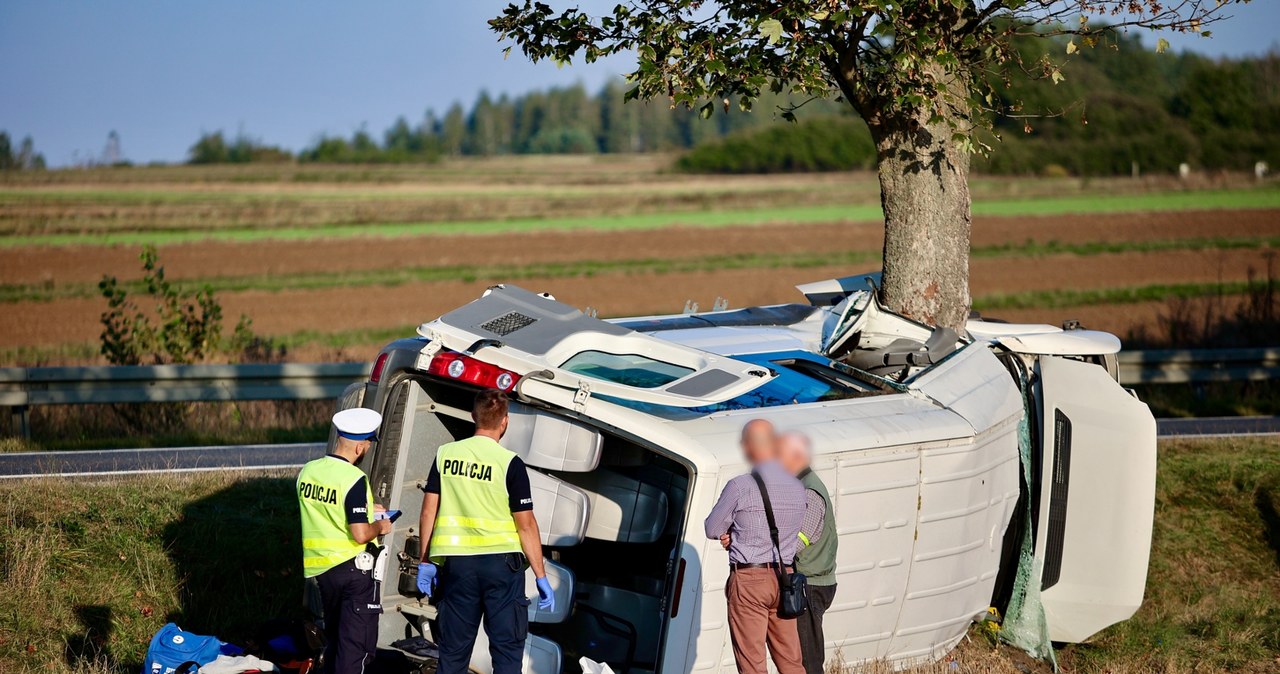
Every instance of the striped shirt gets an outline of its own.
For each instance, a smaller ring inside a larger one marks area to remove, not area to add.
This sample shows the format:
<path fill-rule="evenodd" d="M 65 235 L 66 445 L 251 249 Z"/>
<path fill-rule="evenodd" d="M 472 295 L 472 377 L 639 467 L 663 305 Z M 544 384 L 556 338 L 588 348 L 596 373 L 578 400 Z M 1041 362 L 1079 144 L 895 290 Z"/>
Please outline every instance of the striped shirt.
<path fill-rule="evenodd" d="M 705 532 L 709 539 L 717 539 L 726 532 L 731 535 L 729 558 L 731 563 L 765 563 L 777 561 L 759 489 L 751 473 L 732 478 L 726 485 L 719 499 L 704 522 Z M 822 532 L 825 516 L 825 506 L 820 496 L 805 486 L 775 461 L 756 465 L 755 470 L 763 479 L 769 494 L 779 534 L 782 559 L 790 565 L 802 543 L 800 535 L 804 535 L 811 544 L 817 541 Z"/>

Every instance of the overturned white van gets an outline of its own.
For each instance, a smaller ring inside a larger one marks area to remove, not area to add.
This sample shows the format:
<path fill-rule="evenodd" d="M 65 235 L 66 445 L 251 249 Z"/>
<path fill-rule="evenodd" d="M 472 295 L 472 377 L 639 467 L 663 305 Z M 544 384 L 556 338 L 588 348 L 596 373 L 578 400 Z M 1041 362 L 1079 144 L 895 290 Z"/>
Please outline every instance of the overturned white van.
<path fill-rule="evenodd" d="M 507 390 L 515 401 L 505 444 L 530 466 L 536 512 L 558 601 L 555 613 L 531 609 L 525 666 L 530 674 L 573 672 L 584 655 L 622 672 L 728 672 L 734 669 L 723 592 L 729 572 L 725 550 L 702 535 L 702 522 L 726 480 L 747 471 L 736 444 L 742 424 L 755 417 L 807 434 L 815 444 L 815 469 L 833 494 L 839 544 L 837 596 L 825 619 L 828 656 L 852 664 L 879 660 L 903 667 L 939 658 L 957 644 L 971 622 L 1008 601 L 1021 565 L 1023 583 L 1031 572 L 1052 641 L 1078 642 L 1133 614 L 1142 601 L 1150 545 L 1155 479 L 1155 423 L 1147 407 L 1114 380 L 1119 341 L 1108 333 L 971 320 L 966 335 L 927 327 L 883 310 L 863 281 L 851 278 L 801 287 L 809 303 L 605 321 L 515 286 L 496 286 L 475 301 L 419 327 L 419 337 L 391 342 L 378 356 L 369 382 L 351 387 L 339 405 L 379 409 L 385 419 L 380 441 L 364 464 L 378 502 L 407 513 L 384 542 L 396 557 L 384 586 L 380 646 L 429 630 L 435 611 L 415 591 L 416 529 L 424 482 L 439 445 L 471 434 L 469 404 L 481 386 Z M 486 673 L 490 662 L 482 633 L 473 666 Z"/>

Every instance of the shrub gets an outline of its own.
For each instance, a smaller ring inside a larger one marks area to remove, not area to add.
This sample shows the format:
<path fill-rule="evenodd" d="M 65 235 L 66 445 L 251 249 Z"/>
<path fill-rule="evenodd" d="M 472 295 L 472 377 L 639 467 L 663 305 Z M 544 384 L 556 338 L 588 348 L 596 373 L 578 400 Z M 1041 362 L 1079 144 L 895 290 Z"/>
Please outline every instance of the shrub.
<path fill-rule="evenodd" d="M 860 119 L 830 116 L 805 120 L 795 124 L 778 124 L 759 130 L 744 132 L 700 145 L 682 156 L 677 162 L 677 169 L 694 173 L 761 173 L 839 171 L 866 169 L 874 165 L 875 148 L 865 124 Z"/>
<path fill-rule="evenodd" d="M 228 142 L 221 131 L 202 134 L 195 144 L 188 150 L 189 164 L 246 163 L 285 163 L 293 160 L 292 154 L 281 148 L 264 144 L 243 134 Z"/>
<path fill-rule="evenodd" d="M 127 288 L 114 277 L 104 276 L 98 287 L 108 306 L 102 314 L 101 353 L 114 365 L 164 364 L 187 364 L 200 362 L 219 354 L 270 353 L 276 351 L 269 341 L 254 335 L 249 318 L 241 316 L 230 338 L 223 337 L 223 309 L 209 286 L 192 291 L 174 286 L 166 277 L 154 246 L 146 246 L 140 256 L 144 273 L 140 286 L 146 297 L 154 302 L 154 313 L 142 310 Z"/>

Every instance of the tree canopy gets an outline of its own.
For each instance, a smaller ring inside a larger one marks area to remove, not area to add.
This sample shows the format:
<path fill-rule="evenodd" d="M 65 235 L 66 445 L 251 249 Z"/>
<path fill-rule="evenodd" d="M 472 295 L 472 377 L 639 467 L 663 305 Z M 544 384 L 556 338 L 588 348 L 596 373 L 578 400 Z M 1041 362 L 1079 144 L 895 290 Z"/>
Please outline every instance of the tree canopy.
<path fill-rule="evenodd" d="M 1090 21 L 1105 17 L 1115 31 L 1133 27 L 1206 33 L 1205 26 L 1219 18 L 1219 10 L 1237 0 L 982 0 L 632 0 L 596 17 L 575 6 L 558 11 L 540 0 L 509 4 L 490 24 L 502 39 L 513 41 L 531 60 L 592 61 L 611 54 L 633 52 L 638 60 L 627 96 L 632 99 L 661 99 L 712 116 L 718 108 L 750 109 L 764 91 L 845 101 L 863 117 L 875 143 L 885 225 L 881 301 L 891 310 L 926 323 L 963 329 L 969 312 L 968 267 L 971 209 L 967 179 L 975 149 L 983 146 L 980 132 L 994 116 L 1027 115 L 1020 104 L 1002 105 L 996 96 L 995 83 L 1019 73 L 1061 82 L 1060 61 L 1097 40 Z M 1017 36 L 1070 36 L 1062 55 L 1045 54 L 1030 63 L 1015 46 Z"/>
<path fill-rule="evenodd" d="M 1083 48 L 1097 46 L 1100 34 L 1139 28 L 1212 35 L 1207 26 L 1223 18 L 1221 8 L 1250 0 L 1080 0 L 1066 4 L 1057 0 L 735 0 L 716 2 L 701 0 L 654 0 L 617 4 L 610 13 L 595 17 L 574 6 L 559 11 L 539 0 L 508 4 L 490 26 L 504 39 L 513 40 L 530 59 L 568 62 L 580 57 L 588 62 L 619 52 L 635 52 L 638 67 L 630 74 L 629 99 L 666 99 L 674 106 L 697 107 L 705 117 L 734 106 L 749 111 L 764 91 L 785 92 L 812 98 L 832 97 L 852 104 L 873 126 L 879 119 L 930 107 L 949 106 L 964 114 L 951 116 L 966 134 L 974 130 L 970 121 L 989 119 L 973 112 L 986 111 L 1009 115 L 1033 114 L 1016 101 L 1001 101 L 995 87 L 1018 74 L 1061 82 L 1063 61 Z M 1069 37 L 1062 52 L 1029 54 L 1014 47 L 1018 37 Z M 1168 45 L 1161 37 L 1156 51 L 1164 51 Z"/>

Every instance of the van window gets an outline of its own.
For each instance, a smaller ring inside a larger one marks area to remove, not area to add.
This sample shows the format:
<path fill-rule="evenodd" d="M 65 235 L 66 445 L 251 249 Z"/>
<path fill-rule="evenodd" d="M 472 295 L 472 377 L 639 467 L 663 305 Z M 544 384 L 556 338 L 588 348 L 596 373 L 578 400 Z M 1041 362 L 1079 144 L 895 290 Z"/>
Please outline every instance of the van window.
<path fill-rule="evenodd" d="M 663 386 L 693 373 L 692 369 L 672 364 L 635 354 L 615 354 L 592 350 L 578 353 L 563 363 L 560 367 L 568 371 L 601 380 L 638 388 L 655 388 Z"/>
<path fill-rule="evenodd" d="M 769 382 L 750 392 L 724 402 L 688 408 L 680 408 L 602 396 L 611 402 L 663 418 L 675 420 L 685 420 L 723 411 L 766 408 L 779 406 L 849 399 L 895 392 L 896 388 L 869 375 L 863 380 L 825 358 L 803 351 L 734 355 L 734 359 L 770 368 L 776 376 Z"/>

